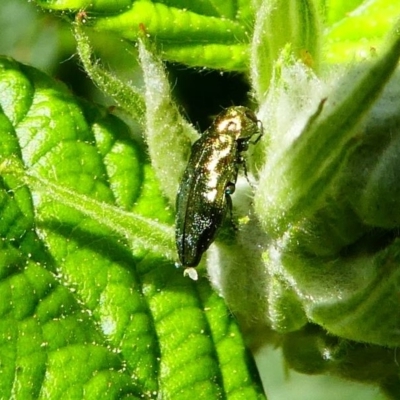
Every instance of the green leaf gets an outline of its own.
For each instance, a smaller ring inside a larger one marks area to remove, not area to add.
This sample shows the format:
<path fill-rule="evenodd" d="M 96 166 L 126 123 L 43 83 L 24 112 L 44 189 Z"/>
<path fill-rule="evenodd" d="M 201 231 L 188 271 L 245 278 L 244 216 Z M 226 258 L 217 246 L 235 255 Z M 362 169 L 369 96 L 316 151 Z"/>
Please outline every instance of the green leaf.
<path fill-rule="evenodd" d="M 330 93 L 328 99 L 322 99 L 311 116 L 298 137 L 293 137 L 292 142 L 282 144 L 280 136 L 275 138 L 281 145 L 279 150 L 282 154 L 273 154 L 260 174 L 261 189 L 256 198 L 256 207 L 259 214 L 268 225 L 268 230 L 274 234 L 280 234 L 291 225 L 306 215 L 309 211 L 314 209 L 325 193 L 330 184 L 338 174 L 340 166 L 345 158 L 348 149 L 357 134 L 356 130 L 362 118 L 376 99 L 396 67 L 400 52 L 400 38 L 396 30 L 392 33 L 390 43 L 386 51 L 366 67 L 361 67 L 352 71 L 337 84 L 335 92 Z M 276 180 L 277 175 L 285 177 L 285 181 L 277 185 Z M 280 82 L 278 88 L 282 87 L 284 83 Z"/>
<path fill-rule="evenodd" d="M 273 328 L 281 332 L 297 330 L 308 321 L 318 324 L 330 333 L 343 338 L 386 346 L 397 346 L 399 342 L 397 308 L 390 306 L 396 303 L 398 280 L 398 191 L 398 116 L 399 75 L 396 69 L 400 53 L 400 38 L 397 24 L 390 36 L 388 45 L 379 57 L 350 69 L 329 87 L 298 62 L 283 52 L 279 62 L 280 74 L 260 112 L 267 128 L 271 133 L 264 169 L 260 171 L 260 186 L 255 198 L 257 214 L 273 239 L 264 256 L 269 274 L 266 291 L 270 294 L 267 313 Z M 283 123 L 274 119 L 289 106 L 297 111 Z M 300 89 L 293 84 L 294 80 L 305 84 Z M 314 104 L 314 113 L 309 117 L 310 104 Z"/>
<path fill-rule="evenodd" d="M 180 178 L 183 174 L 187 162 L 190 139 L 197 138 L 198 134 L 191 125 L 186 122 L 180 113 L 171 96 L 171 91 L 164 67 L 160 59 L 146 47 L 150 45 L 145 41 L 139 41 L 139 55 L 143 71 L 146 88 L 145 96 L 146 106 L 146 136 L 153 167 L 162 186 L 165 194 L 169 199 L 172 204 L 174 204 Z"/>
<path fill-rule="evenodd" d="M 387 398 L 395 398 L 394 394 L 398 394 L 397 373 L 398 369 L 393 350 L 384 347 L 352 342 L 338 338 L 328 334 L 322 329 L 314 325 L 309 324 L 300 331 L 285 335 L 283 339 L 283 352 L 290 367 L 299 372 L 315 375 L 323 372 L 368 384 L 375 382 L 382 385 L 387 392 L 390 386 L 392 395 Z M 376 399 L 376 391 L 371 398 Z"/>
<path fill-rule="evenodd" d="M 119 37 L 130 40 L 135 41 L 140 37 L 143 27 L 156 43 L 157 47 L 163 58 L 170 61 L 183 63 L 187 65 L 227 70 L 242 71 L 248 69 L 248 44 L 251 36 L 253 16 L 249 2 L 245 1 L 233 2 L 197 1 L 189 3 L 178 1 L 165 3 L 153 1 L 121 1 L 116 3 L 112 1 L 89 2 L 82 0 L 48 1 L 36 0 L 40 6 L 51 9 L 67 11 L 71 13 L 80 10 L 84 10 L 79 17 L 84 19 L 86 25 L 99 31 L 112 33 Z"/>
<path fill-rule="evenodd" d="M 273 75 L 273 68 L 282 51 L 286 46 L 290 47 L 296 58 L 302 59 L 304 63 L 317 70 L 319 65 L 320 51 L 320 24 L 317 11 L 312 0 L 300 1 L 293 1 L 276 0 L 272 1 L 263 1 L 257 13 L 251 50 L 251 74 L 253 87 L 258 102 L 263 103 Z"/>
<path fill-rule="evenodd" d="M 400 13 L 400 5 L 396 2 L 388 0 L 374 0 L 366 2 L 357 0 L 353 1 L 344 1 L 330 1 L 328 6 L 327 25 L 325 45 L 323 50 L 326 55 L 326 61 L 330 63 L 354 63 L 355 60 L 364 60 L 377 53 L 379 54 L 382 44 L 382 39 L 396 22 Z"/>
<path fill-rule="evenodd" d="M 73 97 L 65 87 L 36 70 L 2 57 L 0 64 L 0 136 L 1 179 L 0 202 L 0 244 L 0 350 L 2 382 L 0 398 L 15 398 L 158 398 L 189 399 L 195 392 L 197 398 L 239 398 L 243 392 L 248 399 L 264 398 L 254 365 L 245 348 L 237 326 L 221 299 L 203 278 L 195 283 L 183 276 L 170 259 L 174 255 L 170 214 L 157 186 L 152 170 L 145 163 L 142 148 L 132 139 L 127 126 L 104 110 L 87 104 Z"/>

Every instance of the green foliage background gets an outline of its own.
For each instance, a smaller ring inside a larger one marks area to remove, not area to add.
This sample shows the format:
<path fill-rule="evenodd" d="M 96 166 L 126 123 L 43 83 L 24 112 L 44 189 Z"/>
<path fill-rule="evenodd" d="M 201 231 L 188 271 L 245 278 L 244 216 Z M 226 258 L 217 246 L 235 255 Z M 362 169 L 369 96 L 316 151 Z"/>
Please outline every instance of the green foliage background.
<path fill-rule="evenodd" d="M 6 60 L 2 65 L 21 92 L 13 91 L 3 84 L 2 93 L 13 100 L 3 103 L 2 131 L 13 132 L 2 143 L 0 155 L 4 158 L 18 155 L 30 172 L 26 178 L 19 164 L 3 165 L 2 196 L 2 284 L 0 291 L 3 305 L 1 327 L 4 386 L 2 396 L 12 393 L 17 398 L 55 398 L 61 394 L 74 398 L 120 398 L 146 395 L 151 398 L 159 390 L 165 398 L 190 398 L 193 388 L 205 398 L 262 398 L 257 376 L 233 318 L 205 279 L 195 284 L 182 278 L 173 265 L 172 232 L 167 226 L 173 224 L 173 211 L 166 197 L 173 200 L 176 171 L 166 172 L 162 191 L 157 182 L 165 165 L 150 142 L 160 142 L 163 130 L 155 112 L 150 129 L 156 135 L 147 137 L 152 165 L 147 158 L 137 121 L 121 114 L 130 127 L 107 112 L 74 97 L 70 90 L 88 99 L 114 105 L 85 76 L 75 55 L 76 45 L 69 28 L 75 12 L 88 4 L 65 1 L 37 3 L 58 13 L 49 13 L 22 1 L 4 1 L 0 6 L 2 37 L 0 52 L 44 70 L 67 83 L 69 90 L 34 70 Z M 99 2 L 87 10 L 88 24 L 101 32 L 89 36 L 97 55 L 111 69 L 133 86 L 149 85 L 137 64 L 137 52 L 126 40 L 137 40 L 137 30 L 131 28 L 142 22 L 150 34 L 158 37 L 156 50 L 169 62 L 169 79 L 175 82 L 174 93 L 192 120 L 206 127 L 208 116 L 217 112 L 219 107 L 248 101 L 249 77 L 239 74 L 247 71 L 250 54 L 248 44 L 251 27 L 251 14 L 248 2 L 238 3 L 239 15 L 228 1 L 223 10 L 212 2 L 193 3 L 189 13 L 180 11 L 181 4 L 138 2 L 132 11 L 130 2 Z M 342 66 L 360 63 L 374 55 L 400 14 L 400 8 L 387 0 L 367 2 L 317 2 L 325 28 L 322 40 L 318 35 L 311 13 L 300 18 L 295 31 L 298 47 L 312 50 L 321 47 L 321 57 L 296 54 L 317 70 L 323 71 L 326 65 Z M 294 333 L 279 335 L 266 329 L 248 334 L 247 339 L 261 334 L 261 342 L 281 346 L 288 365 L 299 371 L 311 374 L 326 373 L 355 381 L 378 384 L 394 396 L 398 386 L 391 387 L 390 378 L 398 374 L 393 350 L 332 338 L 317 328 L 307 326 Z M 306 399 L 326 398 L 329 391 L 346 399 L 343 382 L 325 377 L 274 383 L 272 378 L 280 362 L 269 348 L 258 352 L 257 358 L 269 398 L 291 398 L 292 394 L 281 391 L 295 386 L 296 399 L 304 389 Z M 275 37 L 286 35 L 284 21 L 272 14 L 267 25 L 257 27 L 261 31 L 274 24 L 276 31 L 256 55 L 261 78 L 252 75 L 254 97 L 261 103 L 272 72 L 270 60 L 278 58 L 280 47 Z M 165 107 L 176 131 L 172 147 L 183 148 L 176 165 L 183 164 L 194 130 L 182 121 L 178 108 L 169 97 L 171 88 L 165 82 L 165 98 L 159 98 L 151 107 Z M 290 292 L 281 292 L 281 282 L 270 288 L 279 307 L 293 302 L 293 322 L 301 327 L 304 318 Z M 320 216 L 308 226 L 297 226 L 290 233 L 295 240 L 300 239 L 316 253 L 327 250 L 320 242 L 308 242 L 307 230 L 320 229 Z M 375 388 L 349 386 L 347 397 L 381 399 Z M 165 21 L 177 29 L 157 30 L 159 25 L 143 19 L 155 12 L 170 13 Z M 297 252 L 289 246 L 285 258 L 299 260 Z M 224 69 L 226 73 L 203 73 L 201 67 Z M 290 319 L 281 322 L 279 314 L 275 325 L 281 329 Z M 48 130 L 44 130 L 43 116 L 52 121 Z M 156 217 L 156 225 L 140 218 Z M 196 68 L 191 70 L 173 62 L 180 62 Z M 106 207 L 102 202 L 117 206 L 121 211 Z M 291 63 L 282 59 L 282 72 Z M 163 70 L 155 75 L 159 84 Z M 227 20 L 219 19 L 220 14 L 230 16 Z M 223 87 L 217 97 L 215 86 Z M 118 13 L 122 10 L 127 19 L 123 20 Z M 157 60 L 150 60 L 148 65 L 157 65 Z M 87 215 L 88 204 L 94 215 Z M 188 44 L 180 39 L 192 37 Z M 255 164 L 263 157 L 255 155 Z M 140 14 L 141 20 L 129 19 Z M 146 102 L 156 97 L 150 93 Z M 139 225 L 142 235 L 135 235 Z M 354 338 L 353 331 L 344 338 Z M 236 312 L 234 300 L 230 305 Z"/>

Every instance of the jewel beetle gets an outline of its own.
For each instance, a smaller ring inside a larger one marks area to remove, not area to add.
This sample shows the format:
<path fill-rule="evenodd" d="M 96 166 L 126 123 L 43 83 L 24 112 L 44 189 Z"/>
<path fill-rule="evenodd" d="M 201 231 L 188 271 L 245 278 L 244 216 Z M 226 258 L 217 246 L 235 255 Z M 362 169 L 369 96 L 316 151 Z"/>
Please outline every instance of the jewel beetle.
<path fill-rule="evenodd" d="M 194 269 L 200 262 L 202 256 L 214 240 L 228 210 L 232 208 L 231 196 L 234 192 L 240 166 L 243 166 L 246 174 L 246 169 L 243 154 L 248 148 L 250 143 L 255 144 L 260 140 L 263 134 L 261 123 L 250 109 L 242 106 L 234 106 L 226 109 L 217 116 L 211 125 L 192 146 L 190 158 L 180 184 L 176 200 L 176 244 L 181 265 L 185 268 L 185 273 L 193 279 L 197 279 L 197 273 Z"/>

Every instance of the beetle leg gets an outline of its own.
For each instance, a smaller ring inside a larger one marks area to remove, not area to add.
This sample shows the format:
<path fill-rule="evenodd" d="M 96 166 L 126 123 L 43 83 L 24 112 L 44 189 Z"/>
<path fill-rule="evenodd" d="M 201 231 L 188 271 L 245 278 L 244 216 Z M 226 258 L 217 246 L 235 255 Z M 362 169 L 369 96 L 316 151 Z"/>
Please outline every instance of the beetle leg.
<path fill-rule="evenodd" d="M 240 157 L 237 163 L 242 165 L 244 174 L 247 181 L 252 189 L 253 191 L 256 188 L 252 183 L 249 178 L 248 173 L 246 161 L 243 157 Z"/>
<path fill-rule="evenodd" d="M 258 137 L 253 141 L 250 141 L 248 142 L 254 145 L 258 143 L 261 138 L 264 134 L 264 131 L 262 123 L 259 119 L 257 122 L 257 124 L 259 128 L 259 132 L 260 132 Z"/>

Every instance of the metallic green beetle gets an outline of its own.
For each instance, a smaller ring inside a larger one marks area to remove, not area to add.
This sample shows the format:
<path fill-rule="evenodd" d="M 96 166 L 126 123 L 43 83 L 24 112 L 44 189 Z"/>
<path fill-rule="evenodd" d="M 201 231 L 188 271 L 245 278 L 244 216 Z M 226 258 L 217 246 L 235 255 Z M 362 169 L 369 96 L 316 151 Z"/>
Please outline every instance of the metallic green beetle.
<path fill-rule="evenodd" d="M 252 111 L 246 107 L 236 106 L 225 110 L 217 116 L 213 123 L 192 146 L 191 155 L 181 181 L 176 201 L 176 242 L 179 258 L 182 266 L 186 268 L 185 272 L 193 279 L 197 279 L 197 273 L 192 269 L 200 263 L 202 255 L 215 239 L 218 231 L 222 224 L 227 211 L 232 205 L 231 195 L 235 190 L 235 186 L 240 165 L 243 165 L 246 174 L 243 153 L 248 149 L 249 143 L 256 144 L 263 134 L 260 122 Z M 251 139 L 254 135 L 259 135 L 252 143 Z"/>

